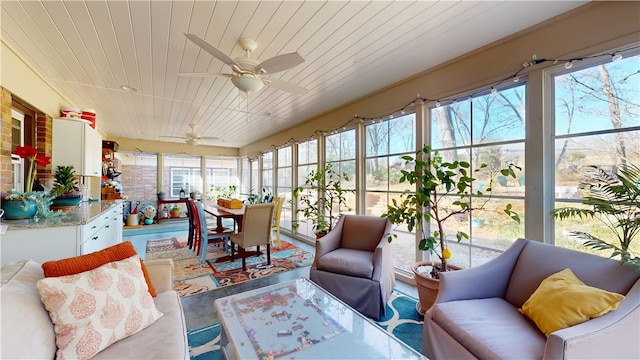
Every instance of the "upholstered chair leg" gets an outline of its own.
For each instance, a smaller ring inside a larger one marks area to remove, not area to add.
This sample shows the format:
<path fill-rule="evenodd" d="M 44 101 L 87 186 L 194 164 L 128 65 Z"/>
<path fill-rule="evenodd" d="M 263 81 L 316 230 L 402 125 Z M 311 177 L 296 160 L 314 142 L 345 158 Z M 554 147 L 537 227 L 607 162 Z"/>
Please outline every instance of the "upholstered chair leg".
<path fill-rule="evenodd" d="M 267 262 L 269 266 L 270 264 L 270 245 L 271 244 L 267 243 Z"/>
<path fill-rule="evenodd" d="M 246 259 L 245 248 L 239 246 L 239 253 L 242 258 L 242 270 L 245 271 L 246 269 Z"/>

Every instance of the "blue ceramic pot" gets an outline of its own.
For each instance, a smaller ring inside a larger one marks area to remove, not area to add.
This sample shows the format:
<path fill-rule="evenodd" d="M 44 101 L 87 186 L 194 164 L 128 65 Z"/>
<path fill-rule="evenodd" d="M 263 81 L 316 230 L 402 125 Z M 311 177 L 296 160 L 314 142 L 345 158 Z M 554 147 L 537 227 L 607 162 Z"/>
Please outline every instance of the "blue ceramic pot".
<path fill-rule="evenodd" d="M 52 200 L 52 206 L 74 206 L 78 204 L 82 199 L 82 195 L 64 195 L 57 197 Z"/>
<path fill-rule="evenodd" d="M 29 200 L 6 200 L 2 199 L 2 208 L 5 212 L 5 219 L 10 220 L 24 219 L 28 219 L 32 218 L 36 215 L 37 211 L 37 205 L 35 201 Z"/>

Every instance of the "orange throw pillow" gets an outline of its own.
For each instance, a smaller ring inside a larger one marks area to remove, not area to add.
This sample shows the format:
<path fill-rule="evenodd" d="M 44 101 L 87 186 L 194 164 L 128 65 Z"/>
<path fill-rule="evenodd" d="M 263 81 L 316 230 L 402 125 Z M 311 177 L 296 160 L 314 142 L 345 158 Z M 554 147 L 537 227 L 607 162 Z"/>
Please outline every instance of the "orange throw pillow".
<path fill-rule="evenodd" d="M 99 251 L 75 257 L 54 261 L 45 262 L 42 266 L 45 277 L 55 277 L 71 275 L 95 269 L 103 265 L 111 262 L 123 260 L 137 254 L 132 242 L 126 241 Z M 156 297 L 156 291 L 152 284 L 142 258 L 141 261 L 141 268 L 150 293 L 152 297 Z"/>

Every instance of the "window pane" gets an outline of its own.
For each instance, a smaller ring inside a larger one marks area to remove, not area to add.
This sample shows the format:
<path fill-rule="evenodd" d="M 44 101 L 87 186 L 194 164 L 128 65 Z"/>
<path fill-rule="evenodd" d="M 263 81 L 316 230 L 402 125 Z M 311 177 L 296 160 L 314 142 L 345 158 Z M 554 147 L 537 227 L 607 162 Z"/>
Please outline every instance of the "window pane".
<path fill-rule="evenodd" d="M 524 226 L 518 224 L 503 213 L 504 206 L 510 202 L 523 221 L 524 201 L 524 185 L 525 94 L 526 82 L 517 85 L 500 89 L 494 94 L 475 95 L 470 99 L 431 109 L 432 139 L 432 149 L 443 149 L 438 152 L 445 162 L 462 161 L 470 162 L 472 170 L 481 168 L 481 164 L 487 164 L 486 168 L 470 174 L 476 179 L 471 189 L 474 194 L 478 191 L 483 192 L 484 196 L 471 200 L 475 209 L 469 214 L 456 215 L 447 219 L 444 225 L 444 231 L 447 241 L 455 243 L 449 245 L 456 255 L 452 259 L 452 264 L 464 267 L 476 266 L 487 261 L 502 251 L 518 237 L 524 235 Z M 441 200 L 440 210 L 449 213 L 460 208 L 453 203 L 458 197 L 448 197 Z M 510 165 L 520 166 L 524 171 L 516 171 L 517 178 L 506 177 L 499 173 L 500 169 L 506 168 Z M 455 234 L 458 230 L 469 234 L 470 239 L 457 243 Z M 476 209 L 483 204 L 488 207 L 483 210 Z M 433 222 L 430 225 L 433 230 L 437 224 Z M 487 193 L 490 187 L 493 194 Z M 444 187 L 439 193 L 444 194 Z"/>
<path fill-rule="evenodd" d="M 640 126 L 640 83 L 637 72 L 640 67 L 640 55 L 625 57 L 621 60 L 598 65 L 581 70 L 575 71 L 555 77 L 555 135 L 577 134 L 582 132 L 606 130 L 636 126 Z"/>
<path fill-rule="evenodd" d="M 612 62 L 608 59 L 600 63 L 590 64 L 581 69 L 568 70 L 560 69 L 561 73 L 554 77 L 555 95 L 555 189 L 556 207 L 582 207 L 585 182 L 589 182 L 589 176 L 584 171 L 587 166 L 596 166 L 613 175 L 627 163 L 640 164 L 640 154 L 637 149 L 640 139 L 640 105 L 637 100 L 640 96 L 640 83 L 637 79 L 640 57 L 636 54 L 627 54 L 621 61 Z M 555 220 L 554 225 L 555 236 L 552 240 L 557 245 L 609 257 L 611 251 L 599 252 L 583 246 L 583 240 L 571 235 L 573 231 L 585 232 L 597 238 L 617 244 L 616 234 L 597 218 L 571 218 L 563 220 Z M 640 246 L 635 243 L 637 252 Z"/>
<path fill-rule="evenodd" d="M 389 138 L 388 123 L 386 121 L 382 123 L 378 123 L 367 126 L 366 131 L 367 136 L 366 143 L 366 148 L 367 156 L 373 156 L 377 155 L 388 154 Z"/>
<path fill-rule="evenodd" d="M 509 89 L 503 89 L 494 94 L 489 94 L 473 98 L 472 103 L 472 117 L 473 143 L 478 144 L 510 140 L 524 139 L 525 135 L 524 119 L 525 115 L 525 85 L 520 85 Z"/>
<path fill-rule="evenodd" d="M 396 119 L 390 120 L 387 122 L 389 126 L 389 154 L 409 153 L 414 152 L 416 144 L 415 133 L 415 114 L 410 114 Z"/>
<path fill-rule="evenodd" d="M 437 149 L 464 146 L 470 144 L 471 125 L 470 104 L 470 100 L 464 100 L 444 106 L 435 107 L 431 109 L 431 145 L 432 149 Z"/>

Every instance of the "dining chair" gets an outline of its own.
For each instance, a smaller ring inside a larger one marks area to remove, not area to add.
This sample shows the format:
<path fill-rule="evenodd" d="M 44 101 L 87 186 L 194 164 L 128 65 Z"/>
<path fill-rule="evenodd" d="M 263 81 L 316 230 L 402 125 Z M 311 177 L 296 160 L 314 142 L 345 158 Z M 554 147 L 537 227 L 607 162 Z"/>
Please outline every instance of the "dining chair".
<path fill-rule="evenodd" d="M 211 244 L 218 244 L 222 243 L 225 251 L 227 251 L 227 244 L 230 240 L 230 236 L 234 233 L 234 230 L 226 227 L 219 231 L 215 228 L 207 228 L 206 215 L 201 202 L 193 200 L 199 220 L 200 239 L 199 250 L 199 255 L 202 261 L 206 263 L 206 259 L 208 251 L 208 246 Z"/>
<path fill-rule="evenodd" d="M 234 260 L 234 244 L 239 246 L 238 252 L 242 259 L 242 269 L 246 271 L 246 259 L 245 254 L 247 248 L 257 246 L 257 256 L 260 256 L 260 245 L 266 244 L 267 248 L 266 252 L 267 258 L 267 264 L 270 264 L 270 253 L 271 227 L 273 219 L 274 203 L 265 203 L 260 204 L 246 205 L 242 222 L 242 232 L 231 235 L 231 256 L 233 262 Z"/>
<path fill-rule="evenodd" d="M 189 222 L 189 233 L 191 237 L 191 244 L 190 248 L 193 249 L 196 254 L 199 254 L 199 250 L 201 245 L 202 232 L 200 218 L 194 200 L 190 198 L 186 198 L 185 200 Z M 189 239 L 188 242 L 189 245 Z"/>
<path fill-rule="evenodd" d="M 278 248 L 281 248 L 280 222 L 284 199 L 284 197 L 278 197 L 273 197 L 274 208 L 272 224 L 271 229 L 271 239 L 272 245 L 274 241 L 273 236 L 273 231 L 276 231 L 276 236 Z"/>
<path fill-rule="evenodd" d="M 190 198 L 186 198 L 185 200 L 187 215 L 188 220 L 189 224 L 188 229 L 188 236 L 187 245 L 190 249 L 193 247 L 194 233 L 194 225 L 195 227 L 193 216 L 191 210 L 191 206 L 189 202 Z"/>

